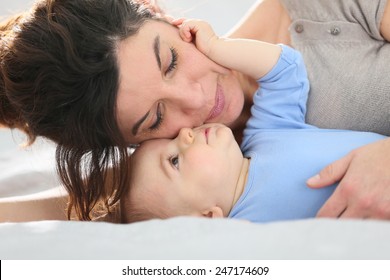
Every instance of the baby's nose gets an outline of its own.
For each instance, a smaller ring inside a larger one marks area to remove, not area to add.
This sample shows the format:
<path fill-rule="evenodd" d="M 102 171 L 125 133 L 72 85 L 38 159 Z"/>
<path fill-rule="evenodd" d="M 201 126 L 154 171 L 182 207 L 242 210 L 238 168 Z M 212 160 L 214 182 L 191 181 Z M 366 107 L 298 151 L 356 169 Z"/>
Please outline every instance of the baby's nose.
<path fill-rule="evenodd" d="M 182 128 L 179 133 L 179 136 L 180 142 L 187 144 L 191 144 L 193 142 L 194 136 L 193 130 L 190 128 Z"/>

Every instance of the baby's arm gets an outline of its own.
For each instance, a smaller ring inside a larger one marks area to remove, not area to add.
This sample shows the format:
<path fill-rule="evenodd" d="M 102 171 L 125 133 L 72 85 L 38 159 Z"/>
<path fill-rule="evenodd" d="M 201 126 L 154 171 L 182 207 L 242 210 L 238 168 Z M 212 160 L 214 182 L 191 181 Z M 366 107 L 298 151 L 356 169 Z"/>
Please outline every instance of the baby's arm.
<path fill-rule="evenodd" d="M 200 20 L 177 20 L 173 23 L 179 26 L 180 34 L 183 40 L 189 42 L 194 41 L 199 50 L 215 62 L 227 68 L 241 72 L 257 80 L 269 72 L 278 61 L 281 51 L 281 47 L 277 45 L 255 40 L 243 39 L 235 39 L 223 38 L 216 36 L 213 30 L 209 24 Z"/>

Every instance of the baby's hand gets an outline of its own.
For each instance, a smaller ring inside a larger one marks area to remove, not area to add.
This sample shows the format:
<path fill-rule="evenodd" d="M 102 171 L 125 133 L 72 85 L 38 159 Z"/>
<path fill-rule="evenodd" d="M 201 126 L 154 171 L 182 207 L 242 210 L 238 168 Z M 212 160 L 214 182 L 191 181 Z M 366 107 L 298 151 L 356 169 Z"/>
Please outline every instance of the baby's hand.
<path fill-rule="evenodd" d="M 210 57 L 211 51 L 214 43 L 219 39 L 214 32 L 211 26 L 207 22 L 200 20 L 192 19 L 188 20 L 182 19 L 176 19 L 171 23 L 175 25 L 179 28 L 179 33 L 182 39 L 187 42 L 194 42 L 197 48 L 204 54 Z"/>
<path fill-rule="evenodd" d="M 200 20 L 189 20 L 179 19 L 172 21 L 172 24 L 178 27 L 181 38 L 186 42 L 194 42 L 198 50 L 216 63 L 229 69 L 235 70 L 251 77 L 257 80 L 270 71 L 277 62 L 280 56 L 281 50 L 280 46 L 267 43 L 261 41 L 244 39 L 234 39 L 219 37 L 215 34 L 213 30 L 209 24 Z"/>

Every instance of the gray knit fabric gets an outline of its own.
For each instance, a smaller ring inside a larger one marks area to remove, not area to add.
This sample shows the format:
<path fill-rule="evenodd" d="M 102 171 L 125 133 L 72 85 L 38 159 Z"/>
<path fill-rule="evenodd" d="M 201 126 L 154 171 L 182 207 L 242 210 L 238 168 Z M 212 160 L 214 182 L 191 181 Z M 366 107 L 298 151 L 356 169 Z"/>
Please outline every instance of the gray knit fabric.
<path fill-rule="evenodd" d="M 290 29 L 292 46 L 302 53 L 306 64 L 311 85 L 308 103 L 307 122 L 316 126 L 326 128 L 347 129 L 376 132 L 390 136 L 390 44 L 385 42 L 379 31 L 379 26 L 387 0 L 281 0 L 289 12 L 292 22 Z"/>

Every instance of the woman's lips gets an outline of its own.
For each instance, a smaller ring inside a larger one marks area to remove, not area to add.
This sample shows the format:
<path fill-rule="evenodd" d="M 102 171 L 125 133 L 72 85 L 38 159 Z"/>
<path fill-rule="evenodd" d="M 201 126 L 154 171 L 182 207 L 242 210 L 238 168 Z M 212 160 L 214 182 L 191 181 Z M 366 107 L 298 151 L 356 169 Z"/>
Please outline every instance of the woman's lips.
<path fill-rule="evenodd" d="M 220 85 L 218 83 L 215 99 L 215 104 L 206 120 L 206 122 L 211 120 L 219 116 L 222 112 L 224 108 L 225 104 L 225 100 L 224 96 L 223 91 Z"/>

